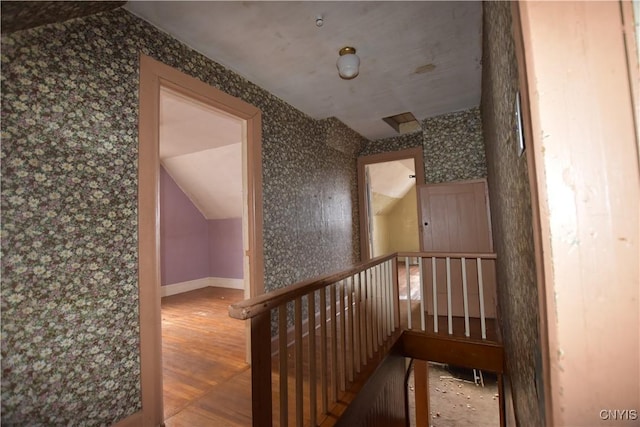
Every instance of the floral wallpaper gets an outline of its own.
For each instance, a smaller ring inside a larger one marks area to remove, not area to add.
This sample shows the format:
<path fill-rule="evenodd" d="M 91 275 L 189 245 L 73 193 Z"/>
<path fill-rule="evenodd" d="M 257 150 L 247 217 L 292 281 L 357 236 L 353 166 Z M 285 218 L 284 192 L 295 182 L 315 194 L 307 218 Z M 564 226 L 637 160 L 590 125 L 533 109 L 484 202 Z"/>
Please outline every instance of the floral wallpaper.
<path fill-rule="evenodd" d="M 488 178 L 495 249 L 500 261 L 497 265 L 498 293 L 502 334 L 505 348 L 506 363 L 516 416 L 521 424 L 544 425 L 544 389 L 542 385 L 541 354 L 539 339 L 538 299 L 535 268 L 532 221 L 532 214 L 526 156 L 518 157 L 516 151 L 516 136 L 513 125 L 515 93 L 518 89 L 517 65 L 512 34 L 510 4 L 497 2 L 485 2 L 484 13 L 482 112 L 488 167 Z"/>
<path fill-rule="evenodd" d="M 1 11 L 0 17 L 2 22 L 0 26 L 2 34 L 9 33 L 73 18 L 85 16 L 117 8 L 125 4 L 127 1 L 66 1 L 63 3 L 59 1 L 42 1 L 7 1 L 0 3 Z"/>
<path fill-rule="evenodd" d="M 365 156 L 389 152 L 405 150 L 410 148 L 421 147 L 423 144 L 423 134 L 421 130 L 415 132 L 404 134 L 394 137 L 386 138 L 368 142 L 361 152 L 358 154 L 361 156 Z"/>
<path fill-rule="evenodd" d="M 423 150 L 426 183 L 437 183 L 484 178 L 487 174 L 480 109 L 476 107 L 463 111 L 445 114 L 423 120 L 421 124 L 422 131 L 402 135 L 368 142 L 358 156 L 364 156 L 407 149 L 422 146 Z"/>
<path fill-rule="evenodd" d="M 426 119 L 422 122 L 423 136 L 425 179 L 427 183 L 438 183 L 483 178 L 487 176 L 482 127 L 482 122 L 479 108 L 473 108 L 465 111 L 446 114 Z"/>
<path fill-rule="evenodd" d="M 359 260 L 355 163 L 355 154 L 366 141 L 334 119 L 317 122 L 267 92 L 175 40 L 120 8 L 91 16 L 2 35 L 2 145 L 1 149 L 2 195 L 2 296 L 1 301 L 2 423 L 9 425 L 110 425 L 140 409 L 137 256 L 137 181 L 138 57 L 142 52 L 260 108 L 263 113 L 264 229 L 265 285 L 269 291 L 299 280 L 342 268 Z"/>

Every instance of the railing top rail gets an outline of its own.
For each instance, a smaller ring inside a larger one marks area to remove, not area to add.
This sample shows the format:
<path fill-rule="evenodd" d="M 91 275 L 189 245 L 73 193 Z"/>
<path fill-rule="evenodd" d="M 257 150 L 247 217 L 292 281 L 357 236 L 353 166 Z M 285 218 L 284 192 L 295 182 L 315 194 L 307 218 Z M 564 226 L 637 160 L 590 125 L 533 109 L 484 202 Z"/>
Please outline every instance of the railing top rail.
<path fill-rule="evenodd" d="M 292 285 L 233 304 L 229 308 L 229 315 L 233 318 L 244 320 L 249 319 L 288 302 L 344 279 L 393 258 L 399 257 L 446 258 L 496 259 L 496 253 L 467 253 L 445 252 L 399 252 L 378 257 L 368 261 L 357 264 L 348 269 L 299 282 Z"/>
<path fill-rule="evenodd" d="M 390 259 L 396 258 L 397 254 L 393 253 L 364 262 L 359 263 L 346 270 L 341 271 L 299 282 L 289 286 L 230 305 L 229 310 L 229 315 L 233 318 L 244 320 L 252 318 L 260 314 L 293 300 L 361 272 L 369 268 L 382 263 Z"/>
<path fill-rule="evenodd" d="M 395 255 L 401 257 L 412 257 L 433 258 L 431 257 L 440 258 L 465 258 L 474 259 L 478 258 L 485 259 L 497 259 L 496 253 L 469 253 L 447 252 L 399 252 Z"/>

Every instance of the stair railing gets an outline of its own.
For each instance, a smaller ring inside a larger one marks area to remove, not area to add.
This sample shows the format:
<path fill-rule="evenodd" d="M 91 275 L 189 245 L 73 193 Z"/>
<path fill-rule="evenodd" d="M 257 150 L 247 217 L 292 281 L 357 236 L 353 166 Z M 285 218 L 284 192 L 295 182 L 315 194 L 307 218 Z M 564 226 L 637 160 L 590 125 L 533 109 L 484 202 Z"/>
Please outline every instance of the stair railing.
<path fill-rule="evenodd" d="M 495 254 L 415 252 L 402 252 L 379 257 L 344 271 L 301 282 L 231 305 L 228 312 L 232 318 L 251 321 L 252 406 L 253 426 L 321 425 L 331 425 L 327 420 L 337 418 L 341 399 L 356 379 L 382 352 L 386 352 L 403 329 L 439 333 L 443 322 L 449 335 L 454 334 L 456 321 L 464 318 L 464 336 L 472 336 L 471 320 L 479 319 L 481 339 L 487 339 L 487 317 L 495 317 Z M 398 258 L 404 258 L 405 276 L 402 290 L 398 282 Z M 419 283 L 411 283 L 417 275 L 408 273 L 417 265 Z"/>
<path fill-rule="evenodd" d="M 359 374 L 380 350 L 387 351 L 391 336 L 399 336 L 400 326 L 396 254 L 390 254 L 355 266 L 348 270 L 295 284 L 230 306 L 229 311 L 231 317 L 251 321 L 252 405 L 253 426 L 287 426 L 290 422 L 298 426 L 307 425 L 315 426 L 324 421 Z"/>
<path fill-rule="evenodd" d="M 402 324 L 404 328 L 439 333 L 443 325 L 450 336 L 454 333 L 455 320 L 464 319 L 464 336 L 468 337 L 472 335 L 472 321 L 479 321 L 479 333 L 482 339 L 487 339 L 487 318 L 496 318 L 496 276 L 495 269 L 496 253 L 401 252 L 396 255 L 404 260 L 404 267 L 406 272 L 412 271 L 416 274 L 405 274 L 400 287 L 400 295 L 402 307 Z"/>

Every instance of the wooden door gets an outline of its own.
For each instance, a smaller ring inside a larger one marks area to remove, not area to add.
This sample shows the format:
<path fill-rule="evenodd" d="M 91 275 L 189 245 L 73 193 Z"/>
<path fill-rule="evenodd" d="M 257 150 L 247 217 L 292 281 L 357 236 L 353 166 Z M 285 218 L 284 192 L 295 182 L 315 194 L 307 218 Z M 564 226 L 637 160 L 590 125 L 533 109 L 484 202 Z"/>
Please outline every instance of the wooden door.
<path fill-rule="evenodd" d="M 420 213 L 422 228 L 421 238 L 423 251 L 470 252 L 491 252 L 493 248 L 489 218 L 486 180 L 465 182 L 438 184 L 425 184 L 419 186 Z"/>
<path fill-rule="evenodd" d="M 440 252 L 488 253 L 493 251 L 487 185 L 485 179 L 452 183 L 418 185 L 418 203 L 421 222 L 421 250 Z M 459 260 L 451 260 L 452 315 L 457 316 L 464 316 L 463 303 L 461 265 Z M 489 268 L 483 268 L 485 312 L 487 317 L 496 317 L 495 266 L 492 262 Z M 475 259 L 470 259 L 465 262 L 468 280 L 469 312 L 471 317 L 479 317 L 479 306 L 470 302 L 478 300 L 478 292 L 477 270 Z M 447 309 L 446 264 L 444 259 L 439 259 L 436 265 L 438 314 L 445 314 Z M 427 302 L 426 312 L 433 313 L 433 301 L 430 280 L 432 276 L 431 263 L 425 262 L 425 291 Z"/>

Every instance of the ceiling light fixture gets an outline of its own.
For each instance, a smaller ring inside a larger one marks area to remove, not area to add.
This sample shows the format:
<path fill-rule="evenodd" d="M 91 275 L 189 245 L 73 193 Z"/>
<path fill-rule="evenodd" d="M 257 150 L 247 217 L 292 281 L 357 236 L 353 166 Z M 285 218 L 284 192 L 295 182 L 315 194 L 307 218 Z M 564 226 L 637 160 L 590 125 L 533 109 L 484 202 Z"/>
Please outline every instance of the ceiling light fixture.
<path fill-rule="evenodd" d="M 340 77 L 347 80 L 355 78 L 359 74 L 359 70 L 360 60 L 356 53 L 356 49 L 352 47 L 344 47 L 339 50 L 339 57 L 336 64 L 339 72 Z"/>

